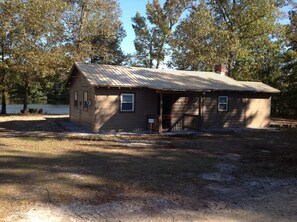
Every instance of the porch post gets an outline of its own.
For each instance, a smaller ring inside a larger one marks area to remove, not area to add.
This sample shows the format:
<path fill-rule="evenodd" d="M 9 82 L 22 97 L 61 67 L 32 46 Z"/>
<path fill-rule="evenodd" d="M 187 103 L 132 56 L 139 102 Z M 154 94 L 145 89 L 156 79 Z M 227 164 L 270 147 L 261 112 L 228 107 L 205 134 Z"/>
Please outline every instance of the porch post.
<path fill-rule="evenodd" d="M 162 119 L 163 115 L 163 95 L 164 94 L 160 93 L 160 108 L 159 123 L 159 133 L 162 133 L 163 123 L 162 125 L 162 121 L 163 117 Z"/>

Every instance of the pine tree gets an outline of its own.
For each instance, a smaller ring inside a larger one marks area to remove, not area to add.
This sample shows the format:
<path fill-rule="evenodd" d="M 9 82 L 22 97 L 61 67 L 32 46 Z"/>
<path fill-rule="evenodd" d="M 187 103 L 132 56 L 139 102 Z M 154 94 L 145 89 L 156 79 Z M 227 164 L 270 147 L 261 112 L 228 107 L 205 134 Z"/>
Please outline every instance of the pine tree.
<path fill-rule="evenodd" d="M 134 24 L 132 25 L 135 32 L 136 38 L 134 43 L 138 58 L 142 66 L 149 67 L 153 67 L 153 60 L 156 64 L 156 68 L 159 68 L 160 64 L 164 59 L 167 52 L 166 46 L 171 38 L 173 28 L 178 22 L 183 12 L 186 8 L 188 6 L 189 0 L 182 1 L 176 0 L 167 0 L 164 4 L 162 8 L 159 1 L 160 0 L 155 0 L 146 4 L 146 12 L 147 18 L 143 17 L 138 13 L 132 19 Z M 149 21 L 149 24 L 146 22 Z"/>

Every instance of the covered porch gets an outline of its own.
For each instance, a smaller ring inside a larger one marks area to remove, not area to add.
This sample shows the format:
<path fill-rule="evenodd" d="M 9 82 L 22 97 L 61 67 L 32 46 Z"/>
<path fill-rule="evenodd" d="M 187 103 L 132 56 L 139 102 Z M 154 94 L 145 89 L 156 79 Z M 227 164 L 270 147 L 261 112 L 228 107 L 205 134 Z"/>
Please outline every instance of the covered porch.
<path fill-rule="evenodd" d="M 161 91 L 157 91 L 158 95 L 158 100 L 157 115 L 148 117 L 150 118 L 154 118 L 154 130 L 160 133 L 164 132 L 177 131 L 192 130 L 197 131 L 201 128 L 202 122 L 202 94 L 200 93 L 181 92 Z"/>

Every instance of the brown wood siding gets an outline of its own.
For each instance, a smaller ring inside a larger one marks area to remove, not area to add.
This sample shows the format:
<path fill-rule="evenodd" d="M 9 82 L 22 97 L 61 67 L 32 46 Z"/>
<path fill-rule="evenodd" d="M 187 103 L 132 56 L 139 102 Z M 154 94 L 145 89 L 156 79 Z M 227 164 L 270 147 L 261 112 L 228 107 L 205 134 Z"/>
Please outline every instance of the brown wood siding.
<path fill-rule="evenodd" d="M 257 128 L 268 127 L 270 123 L 271 103 L 271 96 L 267 94 L 258 94 L 256 95 L 251 95 L 247 96 L 246 103 L 246 114 L 245 112 L 246 120 L 246 127 L 253 128 Z"/>
<path fill-rule="evenodd" d="M 177 119 L 183 115 L 184 114 L 198 115 L 199 113 L 199 97 L 189 96 L 174 96 L 173 99 L 172 110 L 171 115 L 173 120 Z"/>
<path fill-rule="evenodd" d="M 154 90 L 144 89 L 117 89 L 97 88 L 96 90 L 95 103 L 96 101 L 95 114 L 95 131 L 130 131 L 147 130 L 147 115 L 157 115 L 158 99 L 158 94 Z M 120 93 L 133 93 L 135 96 L 135 112 L 120 112 Z"/>
<path fill-rule="evenodd" d="M 271 101 L 269 95 L 258 93 L 225 93 L 207 93 L 203 95 L 195 94 L 189 95 L 172 95 L 169 97 L 171 106 L 171 124 L 178 120 L 183 114 L 199 115 L 199 96 L 201 96 L 201 121 L 199 126 L 206 129 L 211 128 L 237 128 L 250 127 L 257 128 L 266 127 L 269 125 Z M 218 96 L 228 96 L 228 112 L 222 112 L 218 111 Z M 190 122 L 189 126 L 194 124 L 190 124 L 198 119 L 193 117 L 194 121 L 190 117 L 185 120 L 185 125 Z"/>
<path fill-rule="evenodd" d="M 70 89 L 70 120 L 76 124 L 88 129 L 92 131 L 94 130 L 94 89 L 82 75 L 77 72 L 76 73 L 75 78 L 72 82 Z M 91 100 L 91 105 L 87 107 L 89 108 L 88 109 L 84 109 L 83 104 L 83 94 L 84 92 L 88 92 L 88 100 Z M 74 92 L 78 92 L 78 108 L 74 107 Z"/>
<path fill-rule="evenodd" d="M 202 100 L 202 104 L 203 128 L 237 128 L 248 127 L 259 128 L 266 127 L 269 125 L 271 102 L 270 95 L 266 94 L 256 93 L 241 93 L 211 93 L 206 94 Z M 228 96 L 229 101 L 228 112 L 219 112 L 217 107 L 218 103 L 218 96 Z"/>
<path fill-rule="evenodd" d="M 202 116 L 203 128 L 239 128 L 245 126 L 245 100 L 240 94 L 222 93 L 207 93 L 202 99 Z M 218 96 L 228 96 L 228 111 L 218 111 Z"/>

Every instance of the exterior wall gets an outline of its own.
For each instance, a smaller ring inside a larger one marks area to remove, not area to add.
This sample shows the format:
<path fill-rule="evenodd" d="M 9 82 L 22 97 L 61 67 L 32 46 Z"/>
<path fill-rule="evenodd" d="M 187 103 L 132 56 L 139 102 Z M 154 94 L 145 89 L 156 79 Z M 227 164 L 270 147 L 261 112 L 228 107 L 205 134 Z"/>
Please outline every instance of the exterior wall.
<path fill-rule="evenodd" d="M 271 99 L 270 95 L 264 94 L 238 93 L 207 93 L 202 95 L 196 94 L 191 96 L 187 95 L 171 96 L 171 124 L 178 120 L 183 114 L 198 115 L 202 115 L 198 122 L 196 117 L 188 117 L 185 120 L 185 125 L 191 125 L 189 121 L 195 124 L 199 124 L 198 128 L 210 129 L 213 128 L 239 128 L 248 127 L 257 128 L 268 127 L 270 118 Z M 228 96 L 228 111 L 224 112 L 218 111 L 218 96 Z"/>
<path fill-rule="evenodd" d="M 84 77 L 76 71 L 70 87 L 70 120 L 76 124 L 92 131 L 94 130 L 94 87 L 92 87 Z M 88 92 L 88 100 L 92 101 L 91 102 L 91 106 L 90 104 L 87 109 L 84 109 L 83 104 L 83 94 L 84 92 Z M 74 105 L 74 93 L 78 91 L 78 106 L 77 109 Z"/>
<path fill-rule="evenodd" d="M 208 93 L 203 97 L 202 102 L 202 116 L 203 128 L 238 128 L 245 127 L 245 102 L 244 95 L 237 93 Z M 228 96 L 228 111 L 218 111 L 218 96 Z"/>
<path fill-rule="evenodd" d="M 197 96 L 187 96 L 184 95 L 180 96 L 174 96 L 173 99 L 172 109 L 171 113 L 172 121 L 174 122 L 184 114 L 199 115 L 199 97 Z"/>
<path fill-rule="evenodd" d="M 177 95 L 171 96 L 171 124 L 173 124 L 177 122 L 184 114 L 188 114 L 190 116 L 185 116 L 182 123 L 185 128 L 196 129 L 200 127 L 199 119 L 198 115 L 200 114 L 199 107 L 200 107 L 200 103 L 199 94 L 192 94 L 190 95 Z M 180 128 L 177 124 L 177 129 L 180 130 Z"/>
<path fill-rule="evenodd" d="M 111 89 L 103 88 L 96 88 L 95 103 L 95 131 L 133 131 L 146 130 L 148 125 L 147 120 L 147 115 L 156 115 L 158 108 L 158 94 L 154 90 L 144 89 L 123 89 L 109 88 Z M 120 93 L 134 93 L 135 103 L 135 112 L 120 112 Z"/>
<path fill-rule="evenodd" d="M 259 94 L 257 95 L 248 96 L 247 98 L 246 105 L 246 111 L 245 115 L 246 121 L 246 127 L 253 128 L 257 128 L 268 127 L 270 123 L 271 100 L 271 96 L 266 94 Z"/>

